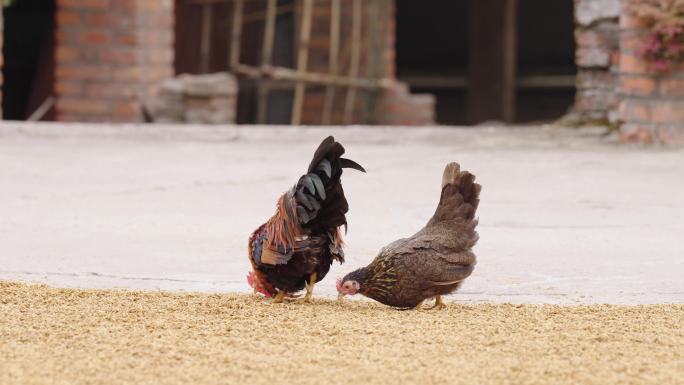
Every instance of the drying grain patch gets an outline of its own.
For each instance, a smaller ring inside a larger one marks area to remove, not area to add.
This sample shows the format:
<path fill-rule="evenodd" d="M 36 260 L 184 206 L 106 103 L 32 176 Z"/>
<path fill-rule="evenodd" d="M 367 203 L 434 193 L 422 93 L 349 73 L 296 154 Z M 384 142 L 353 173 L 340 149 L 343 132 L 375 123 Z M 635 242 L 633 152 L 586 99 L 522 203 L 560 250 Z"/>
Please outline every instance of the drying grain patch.
<path fill-rule="evenodd" d="M 452 304 L 442 311 L 398 311 L 368 302 L 348 301 L 342 306 L 330 300 L 318 300 L 309 305 L 296 303 L 275 304 L 246 295 L 60 289 L 0 281 L 0 384 L 107 384 L 116 383 L 155 384 L 266 384 L 308 383 L 325 384 L 452 383 L 475 384 L 680 384 L 684 376 L 684 305 L 622 306 L 556 306 L 546 305 Z"/>

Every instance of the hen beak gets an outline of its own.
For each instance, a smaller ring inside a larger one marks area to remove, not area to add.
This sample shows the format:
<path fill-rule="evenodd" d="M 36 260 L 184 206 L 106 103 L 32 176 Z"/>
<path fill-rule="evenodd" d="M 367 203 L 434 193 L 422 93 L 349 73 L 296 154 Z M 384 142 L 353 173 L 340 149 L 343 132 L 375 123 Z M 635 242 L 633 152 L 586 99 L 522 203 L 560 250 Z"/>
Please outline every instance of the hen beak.
<path fill-rule="evenodd" d="M 340 292 L 338 295 L 338 303 L 342 303 L 344 298 L 345 294 Z"/>

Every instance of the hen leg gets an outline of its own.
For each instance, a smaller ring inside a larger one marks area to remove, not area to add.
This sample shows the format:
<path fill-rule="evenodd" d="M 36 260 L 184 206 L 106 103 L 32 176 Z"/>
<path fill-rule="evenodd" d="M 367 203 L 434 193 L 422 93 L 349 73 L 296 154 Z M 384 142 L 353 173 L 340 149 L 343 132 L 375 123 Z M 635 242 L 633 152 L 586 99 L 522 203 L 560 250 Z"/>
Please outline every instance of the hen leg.
<path fill-rule="evenodd" d="M 306 291 L 306 293 L 302 301 L 309 304 L 312 300 L 313 289 L 317 279 L 317 272 L 313 272 L 310 276 L 309 282 L 305 283 Z"/>
<path fill-rule="evenodd" d="M 429 309 L 442 309 L 446 307 L 446 306 L 442 300 L 442 299 L 441 295 L 436 295 L 435 298 L 435 305 Z"/>
<path fill-rule="evenodd" d="M 280 292 L 279 290 L 274 299 L 274 303 L 282 303 L 284 299 L 286 292 L 281 290 Z"/>

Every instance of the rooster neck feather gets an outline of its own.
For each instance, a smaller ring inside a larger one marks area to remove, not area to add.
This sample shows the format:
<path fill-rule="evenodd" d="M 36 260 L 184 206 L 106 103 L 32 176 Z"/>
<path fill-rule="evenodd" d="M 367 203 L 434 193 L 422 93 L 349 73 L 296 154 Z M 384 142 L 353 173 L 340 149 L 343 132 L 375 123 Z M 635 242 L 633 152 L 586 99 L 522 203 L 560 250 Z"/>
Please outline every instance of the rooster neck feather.
<path fill-rule="evenodd" d="M 288 192 L 279 198 L 276 212 L 269 220 L 266 224 L 266 230 L 269 235 L 265 243 L 266 248 L 274 245 L 283 247 L 291 250 L 294 248 L 297 237 L 303 236 L 303 230 L 299 224 L 296 215 L 293 211 L 294 204 L 291 192 Z"/>

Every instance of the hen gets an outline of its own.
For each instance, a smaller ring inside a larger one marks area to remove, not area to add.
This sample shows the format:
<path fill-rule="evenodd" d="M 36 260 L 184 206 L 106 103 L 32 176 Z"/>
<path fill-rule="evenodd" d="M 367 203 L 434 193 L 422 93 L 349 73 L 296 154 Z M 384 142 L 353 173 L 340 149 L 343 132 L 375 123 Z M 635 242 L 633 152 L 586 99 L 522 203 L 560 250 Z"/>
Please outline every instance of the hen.
<path fill-rule="evenodd" d="M 475 228 L 478 222 L 475 215 L 479 201 L 480 185 L 474 182 L 474 175 L 466 171 L 460 171 L 460 166 L 456 163 L 449 163 L 444 170 L 440 201 L 435 213 L 425 227 L 411 237 L 398 240 L 383 248 L 375 259 L 367 266 L 350 273 L 336 283 L 340 301 L 346 295 L 353 295 L 359 293 L 387 305 L 400 308 L 411 308 L 419 306 L 426 299 L 435 297 L 435 307 L 444 307 L 441 296 L 454 292 L 472 272 L 476 263 L 476 258 L 471 249 L 479 239 Z"/>
<path fill-rule="evenodd" d="M 254 290 L 281 302 L 283 298 L 306 288 L 305 302 L 310 302 L 315 283 L 323 279 L 328 272 L 334 260 L 343 263 L 342 239 L 339 229 L 342 225 L 347 226 L 346 216 L 348 205 L 340 180 L 344 168 L 351 168 L 364 172 L 364 168 L 355 162 L 341 157 L 345 151 L 344 147 L 330 136 L 321 143 L 315 153 L 305 175 L 300 177 L 297 184 L 279 198 L 276 212 L 270 219 L 255 230 L 249 238 L 248 255 L 253 269 L 247 276 L 248 282 Z"/>

